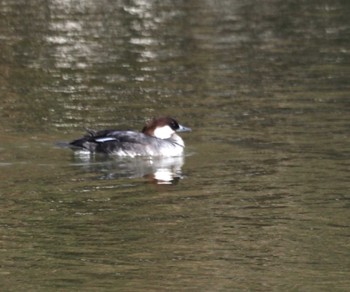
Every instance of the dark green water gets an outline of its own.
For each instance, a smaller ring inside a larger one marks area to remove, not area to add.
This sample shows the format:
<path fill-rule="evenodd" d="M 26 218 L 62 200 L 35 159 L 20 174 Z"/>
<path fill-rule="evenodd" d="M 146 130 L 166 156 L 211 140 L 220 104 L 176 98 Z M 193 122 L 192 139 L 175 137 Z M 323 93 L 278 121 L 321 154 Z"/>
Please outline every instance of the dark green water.
<path fill-rule="evenodd" d="M 0 2 L 0 277 L 2 291 L 344 291 L 350 290 L 349 224 L 350 154 L 349 148 L 350 104 L 350 2 L 344 1 L 132 1 L 4 1 Z M 75 157 L 70 150 L 57 147 L 55 143 L 79 137 L 86 128 L 141 129 L 146 118 L 170 114 L 194 131 L 182 135 L 187 145 L 184 160 L 129 160 Z"/>

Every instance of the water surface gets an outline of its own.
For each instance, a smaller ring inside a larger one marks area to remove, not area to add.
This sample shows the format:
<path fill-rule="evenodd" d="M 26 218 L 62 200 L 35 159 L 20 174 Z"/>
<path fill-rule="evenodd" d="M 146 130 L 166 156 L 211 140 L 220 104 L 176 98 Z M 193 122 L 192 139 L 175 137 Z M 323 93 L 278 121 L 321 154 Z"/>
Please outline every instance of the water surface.
<path fill-rule="evenodd" d="M 334 1 L 330 4 L 322 1 L 118 1 L 1 1 L 0 3 L 0 166 L 1 282 L 3 291 L 92 290 L 151 291 L 346 291 L 350 288 L 349 230 L 349 123 L 350 26 L 348 20 L 350 5 L 345 1 Z M 145 120 L 157 115 L 172 115 L 194 132 L 182 135 L 187 145 L 185 157 L 173 160 L 125 159 L 74 156 L 69 149 L 57 148 L 57 143 L 71 140 L 82 135 L 86 128 L 141 129 Z"/>

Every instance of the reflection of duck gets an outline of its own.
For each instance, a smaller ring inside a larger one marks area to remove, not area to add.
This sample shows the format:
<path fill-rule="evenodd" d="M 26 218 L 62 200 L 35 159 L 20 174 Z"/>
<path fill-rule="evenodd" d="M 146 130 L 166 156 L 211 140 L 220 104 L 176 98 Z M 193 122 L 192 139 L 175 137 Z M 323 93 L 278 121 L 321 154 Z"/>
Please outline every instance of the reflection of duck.
<path fill-rule="evenodd" d="M 181 137 L 175 133 L 189 131 L 192 129 L 180 125 L 175 119 L 168 117 L 162 117 L 148 122 L 141 132 L 112 130 L 88 131 L 89 134 L 79 139 L 75 140 L 70 143 L 70 147 L 74 150 L 83 151 L 89 153 L 100 153 L 111 154 L 119 156 L 133 157 L 138 156 L 150 156 L 173 157 L 182 155 L 184 148 L 184 142 Z"/>
<path fill-rule="evenodd" d="M 172 157 L 161 157 L 151 158 L 139 157 L 132 159 L 125 158 L 115 159 L 109 159 L 105 157 L 94 159 L 89 159 L 89 157 L 79 156 L 75 156 L 75 161 L 74 165 L 81 167 L 90 172 L 102 173 L 101 179 L 135 178 L 147 178 L 150 182 L 154 182 L 158 184 L 172 184 L 178 182 L 182 177 L 182 167 L 184 163 L 184 156 Z"/>

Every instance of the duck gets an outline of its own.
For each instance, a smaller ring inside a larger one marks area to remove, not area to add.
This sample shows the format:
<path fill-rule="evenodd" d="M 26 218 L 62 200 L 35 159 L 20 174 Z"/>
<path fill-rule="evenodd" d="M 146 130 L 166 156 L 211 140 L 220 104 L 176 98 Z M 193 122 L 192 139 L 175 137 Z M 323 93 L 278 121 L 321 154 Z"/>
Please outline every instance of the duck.
<path fill-rule="evenodd" d="M 96 131 L 87 129 L 87 134 L 80 138 L 76 139 L 69 143 L 69 147 L 75 151 L 91 154 L 100 153 L 109 155 L 113 155 L 121 157 L 136 157 L 140 156 L 157 157 L 171 157 L 182 156 L 184 153 L 185 144 L 183 140 L 177 133 L 192 131 L 191 128 L 181 125 L 174 118 L 167 116 L 150 119 L 145 125 L 140 132 L 126 130 L 128 131 L 108 129 Z"/>

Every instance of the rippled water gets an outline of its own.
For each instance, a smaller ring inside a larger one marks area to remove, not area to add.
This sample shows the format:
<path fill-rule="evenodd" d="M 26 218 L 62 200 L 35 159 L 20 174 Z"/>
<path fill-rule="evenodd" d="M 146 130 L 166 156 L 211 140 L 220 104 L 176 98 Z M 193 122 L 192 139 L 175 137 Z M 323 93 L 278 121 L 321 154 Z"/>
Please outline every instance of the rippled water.
<path fill-rule="evenodd" d="M 0 275 L 3 291 L 79 290 L 162 291 L 346 291 L 350 288 L 349 235 L 349 197 L 350 177 L 349 124 L 350 27 L 348 19 L 350 4 L 345 1 L 201 1 L 4 1 L 0 2 L 0 213 L 1 235 Z M 187 145 L 185 158 L 175 159 L 121 159 L 101 157 L 80 157 L 57 145 L 80 136 L 86 128 L 141 129 L 145 120 L 157 115 L 171 115 L 194 130 L 182 135 Z"/>

